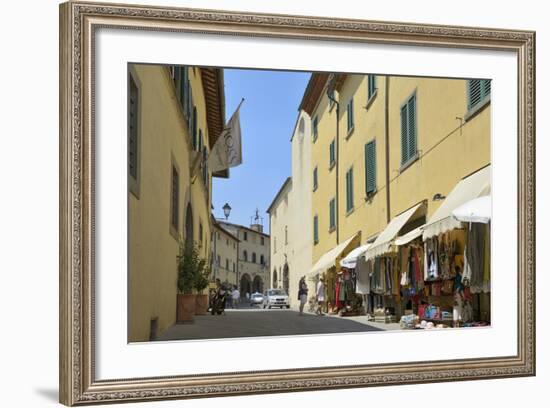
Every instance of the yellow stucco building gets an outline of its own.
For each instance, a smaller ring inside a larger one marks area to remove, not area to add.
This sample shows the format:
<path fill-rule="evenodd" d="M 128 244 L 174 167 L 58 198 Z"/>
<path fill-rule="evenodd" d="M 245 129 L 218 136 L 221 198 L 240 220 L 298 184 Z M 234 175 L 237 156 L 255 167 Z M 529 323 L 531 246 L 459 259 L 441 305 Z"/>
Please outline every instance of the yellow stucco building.
<path fill-rule="evenodd" d="M 208 154 L 224 125 L 224 103 L 223 72 L 219 69 L 154 65 L 130 65 L 128 75 L 128 212 L 129 327 L 128 338 L 129 342 L 152 340 L 176 322 L 177 260 L 180 241 L 192 241 L 198 246 L 201 256 L 210 263 L 212 173 L 207 166 Z"/>
<path fill-rule="evenodd" d="M 401 231 L 410 230 L 425 223 L 441 204 L 444 197 L 465 177 L 489 165 L 491 161 L 490 126 L 490 80 L 469 80 L 313 73 L 306 89 L 300 108 L 311 117 L 311 156 L 313 243 L 312 266 L 337 246 L 344 246 L 332 264 L 338 264 L 339 259 L 361 243 L 372 242 L 395 217 L 418 204 L 423 204 Z"/>
<path fill-rule="evenodd" d="M 226 229 L 221 226 L 214 218 L 212 224 L 211 254 L 212 258 L 212 279 L 220 279 L 220 282 L 227 285 L 238 286 L 238 281 L 237 276 L 239 239 Z"/>

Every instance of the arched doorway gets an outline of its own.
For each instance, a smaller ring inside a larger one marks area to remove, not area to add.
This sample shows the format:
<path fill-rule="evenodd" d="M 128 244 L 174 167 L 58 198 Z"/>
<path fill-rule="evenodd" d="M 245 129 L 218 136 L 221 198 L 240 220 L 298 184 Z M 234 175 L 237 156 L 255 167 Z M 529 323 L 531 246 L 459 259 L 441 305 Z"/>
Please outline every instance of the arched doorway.
<path fill-rule="evenodd" d="M 288 263 L 285 263 L 284 267 L 283 268 L 283 288 L 286 292 L 288 295 L 289 289 L 289 268 Z"/>
<path fill-rule="evenodd" d="M 194 242 L 194 235 L 193 216 L 191 203 L 188 203 L 186 210 L 185 221 L 185 244 L 188 245 L 192 245 Z"/>
<path fill-rule="evenodd" d="M 263 281 L 259 275 L 256 275 L 254 278 L 252 285 L 253 292 L 251 293 L 258 292 L 263 293 Z"/>
<path fill-rule="evenodd" d="M 252 290 L 252 282 L 251 278 L 249 274 L 245 273 L 246 274 L 243 274 L 240 280 L 240 293 L 241 297 L 245 297 L 246 293 L 250 293 L 249 294 L 253 293 Z"/>
<path fill-rule="evenodd" d="M 277 269 L 275 268 L 273 272 L 272 283 L 272 288 L 277 288 L 278 277 L 277 276 Z"/>

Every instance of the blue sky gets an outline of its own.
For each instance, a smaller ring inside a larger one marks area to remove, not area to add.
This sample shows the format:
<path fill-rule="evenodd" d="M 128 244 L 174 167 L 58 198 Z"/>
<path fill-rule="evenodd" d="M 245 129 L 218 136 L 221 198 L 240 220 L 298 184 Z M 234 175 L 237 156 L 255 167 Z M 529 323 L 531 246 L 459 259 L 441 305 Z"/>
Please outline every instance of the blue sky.
<path fill-rule="evenodd" d="M 257 208 L 263 220 L 264 231 L 269 231 L 269 219 L 266 211 L 285 179 L 291 175 L 291 147 L 290 140 L 298 112 L 298 108 L 311 73 L 250 70 L 224 69 L 226 114 L 228 120 L 241 100 L 246 98 L 240 110 L 243 150 L 243 164 L 230 170 L 230 179 L 213 178 L 213 213 L 216 218 L 223 218 L 223 205 L 227 202 L 232 208 L 229 221 L 237 224 L 248 225 Z"/>

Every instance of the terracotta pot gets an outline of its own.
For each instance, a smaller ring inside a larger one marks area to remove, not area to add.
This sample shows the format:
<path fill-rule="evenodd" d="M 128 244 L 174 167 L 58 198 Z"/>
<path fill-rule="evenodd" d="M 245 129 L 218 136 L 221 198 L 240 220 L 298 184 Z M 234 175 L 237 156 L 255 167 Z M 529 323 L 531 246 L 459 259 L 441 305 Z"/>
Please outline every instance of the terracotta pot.
<path fill-rule="evenodd" d="M 195 311 L 195 315 L 206 315 L 208 310 L 208 295 L 204 294 L 197 294 L 196 296 Z"/>
<path fill-rule="evenodd" d="M 177 323 L 189 323 L 194 321 L 195 310 L 196 296 L 195 294 L 177 294 Z"/>

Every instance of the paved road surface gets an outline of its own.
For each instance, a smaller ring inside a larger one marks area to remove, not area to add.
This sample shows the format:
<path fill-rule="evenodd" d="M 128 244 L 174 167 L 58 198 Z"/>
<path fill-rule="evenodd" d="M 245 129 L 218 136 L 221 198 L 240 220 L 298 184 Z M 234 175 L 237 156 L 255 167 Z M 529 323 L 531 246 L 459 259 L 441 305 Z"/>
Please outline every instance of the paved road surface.
<path fill-rule="evenodd" d="M 212 339 L 219 338 L 230 338 L 264 336 L 339 333 L 375 331 L 383 330 L 371 325 L 346 318 L 308 314 L 301 316 L 297 311 L 276 309 L 264 310 L 257 308 L 241 308 L 239 309 L 227 309 L 225 315 L 213 316 L 209 314 L 205 316 L 195 316 L 195 322 L 191 324 L 176 324 L 165 331 L 158 340 Z"/>

